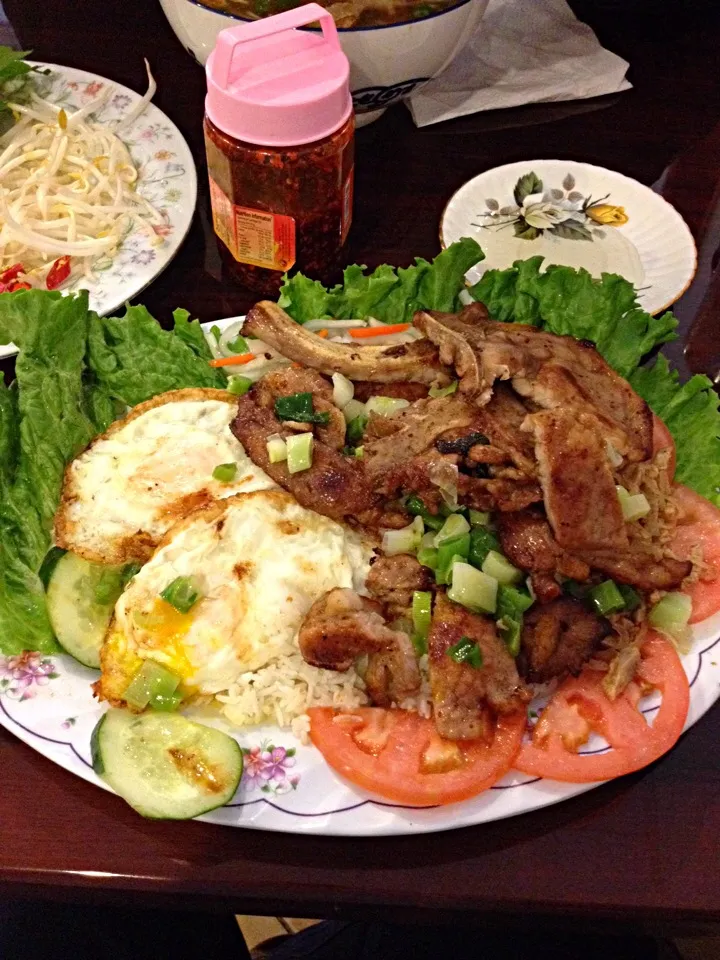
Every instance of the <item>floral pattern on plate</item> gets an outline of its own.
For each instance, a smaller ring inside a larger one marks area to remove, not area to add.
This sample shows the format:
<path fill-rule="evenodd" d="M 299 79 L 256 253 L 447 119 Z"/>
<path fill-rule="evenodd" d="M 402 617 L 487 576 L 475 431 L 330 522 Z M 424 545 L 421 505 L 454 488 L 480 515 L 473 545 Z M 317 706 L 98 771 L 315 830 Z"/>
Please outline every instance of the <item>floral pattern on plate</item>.
<path fill-rule="evenodd" d="M 609 193 L 597 200 L 577 190 L 575 178 L 571 173 L 567 173 L 562 182 L 562 187 L 548 187 L 533 170 L 519 177 L 513 190 L 514 203 L 503 206 L 494 198 L 485 198 L 486 210 L 477 215 L 485 221 L 471 225 L 486 229 L 501 229 L 512 224 L 515 236 L 525 240 L 536 240 L 546 233 L 563 239 L 591 241 L 604 238 L 605 234 L 601 227 L 616 227 L 628 224 L 629 218 L 623 206 L 608 204 Z"/>

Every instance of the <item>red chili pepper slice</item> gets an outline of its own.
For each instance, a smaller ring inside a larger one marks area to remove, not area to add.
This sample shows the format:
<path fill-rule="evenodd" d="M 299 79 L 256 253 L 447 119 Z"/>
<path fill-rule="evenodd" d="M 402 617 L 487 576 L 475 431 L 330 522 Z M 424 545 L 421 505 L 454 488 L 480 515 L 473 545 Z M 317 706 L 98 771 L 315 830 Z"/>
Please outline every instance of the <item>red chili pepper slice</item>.
<path fill-rule="evenodd" d="M 19 290 L 28 290 L 32 289 L 31 283 L 23 282 L 17 282 L 11 283 L 8 287 L 8 292 L 15 292 Z"/>
<path fill-rule="evenodd" d="M 67 279 L 71 272 L 70 261 L 70 257 L 66 255 L 57 259 L 52 266 L 47 276 L 46 283 L 47 290 L 52 290 L 57 288 Z"/>
<path fill-rule="evenodd" d="M 22 263 L 16 263 L 1 273 L 0 274 L 0 284 L 8 284 L 17 279 L 18 276 L 24 273 L 24 268 Z"/>

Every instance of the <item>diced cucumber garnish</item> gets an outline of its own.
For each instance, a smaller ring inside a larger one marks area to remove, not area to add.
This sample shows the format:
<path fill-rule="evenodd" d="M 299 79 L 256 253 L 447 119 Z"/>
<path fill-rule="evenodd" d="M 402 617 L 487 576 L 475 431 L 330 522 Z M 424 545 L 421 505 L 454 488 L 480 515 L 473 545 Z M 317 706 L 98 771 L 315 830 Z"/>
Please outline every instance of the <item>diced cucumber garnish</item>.
<path fill-rule="evenodd" d="M 650 625 L 673 640 L 684 653 L 688 649 L 691 634 L 689 621 L 692 610 L 692 601 L 688 595 L 678 592 L 671 592 L 662 597 L 651 609 L 647 619 Z"/>
<path fill-rule="evenodd" d="M 218 481 L 224 483 L 230 483 L 235 480 L 237 473 L 237 463 L 231 462 L 232 463 L 219 464 L 213 471 L 213 478 Z"/>
<path fill-rule="evenodd" d="M 309 432 L 290 435 L 286 438 L 288 472 L 292 474 L 306 470 L 310 468 L 312 464 L 313 442 L 313 434 Z"/>
<path fill-rule="evenodd" d="M 456 562 L 452 568 L 452 583 L 447 593 L 448 598 L 476 612 L 495 613 L 497 602 L 498 581 L 465 562 Z"/>
<path fill-rule="evenodd" d="M 155 819 L 190 819 L 222 806 L 232 798 L 239 784 L 243 768 L 243 754 L 237 742 L 225 733 L 191 721 L 179 714 L 163 712 L 150 712 L 138 716 L 123 710 L 111 709 L 100 719 L 92 735 L 91 746 L 94 772 L 102 778 L 141 815 Z"/>
<path fill-rule="evenodd" d="M 519 583 L 523 578 L 523 572 L 514 566 L 500 553 L 494 550 L 490 550 L 487 555 L 481 567 L 482 571 L 502 584 L 509 585 Z"/>
<path fill-rule="evenodd" d="M 47 587 L 47 604 L 50 620 L 58 641 L 65 651 L 86 666 L 96 668 L 100 667 L 100 652 L 115 604 L 127 581 L 124 575 L 128 569 L 125 565 L 113 566 L 92 563 L 68 551 L 57 560 Z"/>

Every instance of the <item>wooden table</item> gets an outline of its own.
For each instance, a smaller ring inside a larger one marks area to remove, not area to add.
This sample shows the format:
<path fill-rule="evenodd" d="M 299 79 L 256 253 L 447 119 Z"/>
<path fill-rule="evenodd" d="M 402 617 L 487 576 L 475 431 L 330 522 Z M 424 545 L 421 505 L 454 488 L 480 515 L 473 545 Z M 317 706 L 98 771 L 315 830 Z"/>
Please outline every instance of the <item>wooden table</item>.
<path fill-rule="evenodd" d="M 662 762 L 645 771 L 555 807 L 499 823 L 429 837 L 348 841 L 222 829 L 199 823 L 172 824 L 144 822 L 121 801 L 68 774 L 0 729 L 0 894 L 65 898 L 311 916 L 338 911 L 438 918 L 452 914 L 614 918 L 615 923 L 672 928 L 720 921 L 719 855 L 720 831 L 720 708 L 713 709 Z M 717 265 L 720 224 L 720 91 L 717 74 L 718 19 L 711 4 L 586 2 L 575 7 L 592 20 L 604 42 L 631 60 L 634 91 L 592 101 L 531 107 L 466 118 L 417 131 L 405 109 L 398 106 L 358 136 L 356 206 L 349 261 L 405 264 L 415 255 L 431 257 L 436 251 L 439 213 L 454 189 L 476 173 L 503 162 L 542 157 L 576 158 L 615 168 L 661 190 L 687 219 L 699 243 L 699 278 L 677 306 L 684 337 L 673 353 L 692 367 L 716 375 L 720 366 Z M 159 84 L 156 102 L 180 127 L 193 149 L 201 174 L 198 213 L 189 237 L 174 263 L 140 298 L 157 317 L 168 321 L 171 309 L 183 305 L 205 320 L 242 313 L 253 302 L 250 294 L 223 281 L 208 218 L 201 129 L 204 75 L 175 39 L 155 2 L 136 0 L 58 0 L 40 17 L 38 5 L 22 0 L 4 0 L 22 44 L 38 59 L 86 69 L 144 90 L 143 54 L 150 58 Z"/>

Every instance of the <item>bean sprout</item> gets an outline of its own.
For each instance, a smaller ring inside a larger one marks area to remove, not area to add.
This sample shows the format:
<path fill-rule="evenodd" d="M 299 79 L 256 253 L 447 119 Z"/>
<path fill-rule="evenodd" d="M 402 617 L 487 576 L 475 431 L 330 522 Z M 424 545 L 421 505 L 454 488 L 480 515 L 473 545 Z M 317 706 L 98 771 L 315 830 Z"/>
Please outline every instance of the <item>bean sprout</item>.
<path fill-rule="evenodd" d="M 57 257 L 72 257 L 72 276 L 92 278 L 95 270 L 108 266 L 128 232 L 138 227 L 160 245 L 166 218 L 136 191 L 139 172 L 125 143 L 117 136 L 143 112 L 157 88 L 147 61 L 148 92 L 122 120 L 113 124 L 97 122 L 93 116 L 106 102 L 112 91 L 107 86 L 101 95 L 73 113 L 34 94 L 26 104 L 9 103 L 19 121 L 0 140 L 0 272 L 20 262 L 23 267 L 22 279 L 34 286 L 42 286 Z"/>

